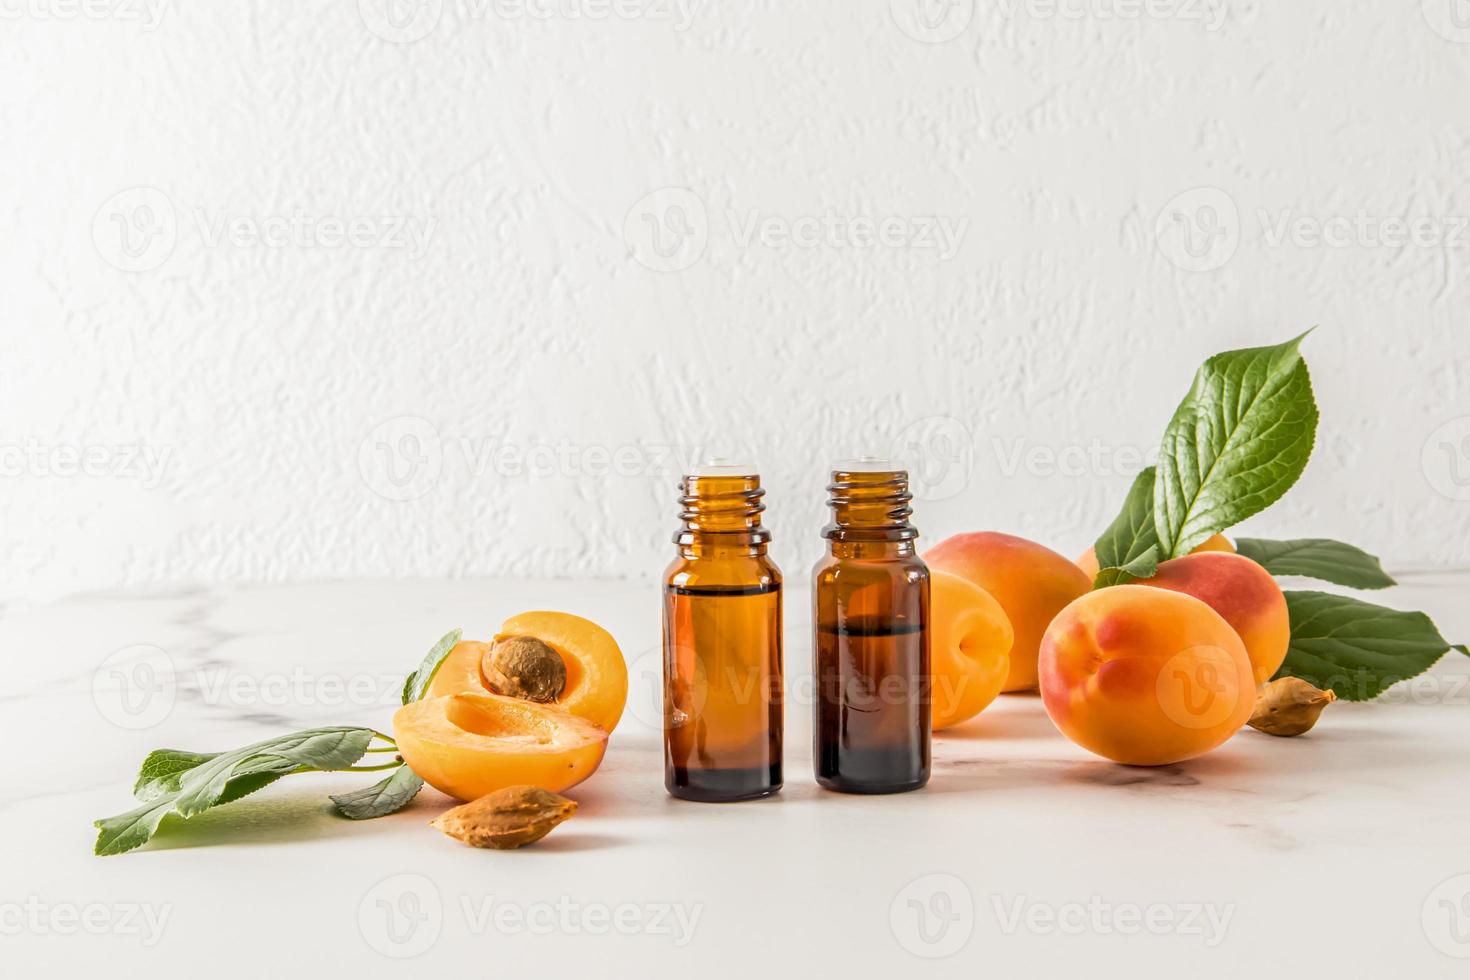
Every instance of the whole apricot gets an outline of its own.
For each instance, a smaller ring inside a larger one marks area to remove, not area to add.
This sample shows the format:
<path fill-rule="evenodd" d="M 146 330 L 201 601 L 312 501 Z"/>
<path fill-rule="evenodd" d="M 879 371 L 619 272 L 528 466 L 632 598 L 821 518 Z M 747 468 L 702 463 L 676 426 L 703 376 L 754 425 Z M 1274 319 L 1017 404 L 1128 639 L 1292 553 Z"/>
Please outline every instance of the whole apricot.
<path fill-rule="evenodd" d="M 931 651 L 932 729 L 938 731 L 980 714 L 1002 691 L 1009 668 L 1009 652 L 1015 636 L 1009 620 L 994 596 L 965 579 L 945 571 L 931 569 L 930 647 Z"/>
<path fill-rule="evenodd" d="M 1042 636 L 1053 618 L 1065 605 L 1089 591 L 1093 581 L 1069 560 L 1044 546 L 1022 538 L 997 532 L 977 532 L 951 536 L 922 555 L 929 568 L 954 573 L 987 591 L 1000 605 L 1011 624 L 1014 636 L 1004 691 L 1034 690 L 1037 685 L 1037 653 Z"/>
<path fill-rule="evenodd" d="M 1155 576 L 1138 584 L 1185 593 L 1203 601 L 1224 618 L 1235 630 L 1243 642 L 1252 664 L 1256 685 L 1267 683 L 1280 667 L 1287 654 L 1291 633 L 1288 609 L 1284 594 L 1271 574 L 1254 561 L 1234 553 L 1211 552 L 1194 554 L 1160 563 Z"/>
<path fill-rule="evenodd" d="M 1052 621 L 1041 644 L 1039 663 L 1041 692 L 1046 711 L 1057 728 L 1075 743 L 1109 760 L 1132 765 L 1166 765 L 1198 756 L 1222 744 L 1248 721 L 1255 703 L 1254 675 L 1244 644 L 1231 626 L 1204 602 L 1185 594 L 1135 584 L 1094 590 L 1070 604 Z"/>

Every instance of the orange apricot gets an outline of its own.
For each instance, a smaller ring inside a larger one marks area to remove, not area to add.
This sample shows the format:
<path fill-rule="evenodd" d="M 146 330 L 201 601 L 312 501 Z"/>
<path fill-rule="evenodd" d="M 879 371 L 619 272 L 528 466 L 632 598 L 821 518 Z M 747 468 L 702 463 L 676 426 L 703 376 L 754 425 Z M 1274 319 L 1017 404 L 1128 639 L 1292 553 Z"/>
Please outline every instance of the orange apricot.
<path fill-rule="evenodd" d="M 1020 537 L 994 532 L 978 532 L 951 536 L 922 555 L 929 568 L 954 573 L 989 592 L 1005 612 L 1012 626 L 1014 639 L 1009 658 L 1010 663 L 1003 691 L 1035 690 L 1037 683 L 1037 652 L 1042 637 L 1053 617 L 1068 603 L 1090 590 L 1092 582 L 1075 564 L 1048 548 Z"/>
<path fill-rule="evenodd" d="M 1190 554 L 1196 554 L 1204 552 L 1225 552 L 1234 553 L 1236 549 L 1232 541 L 1223 534 L 1217 533 L 1196 547 Z M 1091 579 L 1095 579 L 1100 570 L 1094 547 L 1089 547 L 1075 562 Z"/>
<path fill-rule="evenodd" d="M 1225 619 L 1241 638 L 1251 662 L 1257 686 L 1269 681 L 1286 657 L 1291 633 L 1288 609 L 1283 592 L 1270 573 L 1252 560 L 1234 553 L 1199 552 L 1161 563 L 1154 577 L 1137 583 L 1191 595 L 1207 604 Z"/>
<path fill-rule="evenodd" d="M 439 791 L 467 802 L 508 786 L 528 785 L 559 793 L 588 778 L 602 762 L 608 736 L 606 730 L 554 706 L 482 692 L 454 694 L 412 702 L 398 709 L 392 722 L 399 753 L 414 772 Z"/>
<path fill-rule="evenodd" d="M 1249 720 L 1255 703 L 1254 675 L 1243 642 L 1229 624 L 1205 603 L 1186 594 L 1138 585 L 1123 585 L 1090 592 L 1067 606 L 1051 623 L 1040 646 L 1039 675 L 1043 704 L 1055 726 L 1076 744 L 1110 760 L 1131 765 L 1166 765 L 1198 756 L 1224 743 Z"/>
<path fill-rule="evenodd" d="M 972 582 L 945 571 L 930 569 L 931 594 L 930 631 L 932 694 L 932 728 L 936 731 L 955 725 L 979 714 L 1000 694 L 1009 670 L 1009 652 L 1015 636 L 1008 617 L 994 597 Z"/>
<path fill-rule="evenodd" d="M 613 636 L 600 626 L 582 617 L 563 612 L 535 611 L 515 615 L 502 624 L 496 638 L 527 636 L 539 639 L 559 655 L 566 668 L 566 683 L 554 704 L 611 732 L 620 720 L 627 699 L 628 677 L 624 657 Z M 486 665 L 494 644 L 463 640 L 452 649 L 427 691 L 425 697 L 438 697 L 458 693 L 497 693 L 486 677 Z"/>

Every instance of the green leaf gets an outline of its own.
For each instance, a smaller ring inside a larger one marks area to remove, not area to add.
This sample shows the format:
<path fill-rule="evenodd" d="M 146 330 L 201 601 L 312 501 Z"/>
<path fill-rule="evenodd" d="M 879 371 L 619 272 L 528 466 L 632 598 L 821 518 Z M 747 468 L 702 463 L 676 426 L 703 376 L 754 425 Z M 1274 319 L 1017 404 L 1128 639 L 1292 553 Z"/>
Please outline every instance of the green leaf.
<path fill-rule="evenodd" d="M 457 627 L 441 638 L 425 657 L 417 669 L 406 678 L 402 694 L 402 703 L 407 704 L 422 698 L 424 693 L 429 687 L 443 662 L 455 645 L 460 641 L 463 631 Z"/>
<path fill-rule="evenodd" d="M 1384 572 L 1379 558 L 1349 544 L 1329 539 L 1307 538 L 1280 541 L 1254 538 L 1240 538 L 1235 541 L 1238 553 L 1255 561 L 1273 575 L 1310 577 L 1348 587 L 1363 589 L 1380 589 L 1395 585 L 1396 581 Z"/>
<path fill-rule="evenodd" d="M 182 774 L 214 758 L 217 754 L 201 754 L 182 750 L 162 749 L 150 753 L 143 762 L 133 791 L 135 798 L 142 802 L 151 801 L 165 794 L 178 791 Z"/>
<path fill-rule="evenodd" d="M 1276 676 L 1297 676 L 1350 701 L 1369 701 L 1397 682 L 1422 674 L 1451 648 L 1425 613 L 1394 610 L 1349 597 L 1314 591 L 1286 591 L 1291 627 L 1291 640 L 1286 660 Z"/>
<path fill-rule="evenodd" d="M 1261 511 L 1281 497 L 1300 478 L 1310 456 L 1319 419 L 1308 372 L 1298 349 L 1305 334 L 1282 345 L 1225 352 L 1209 358 L 1197 373 L 1193 386 L 1169 423 L 1162 442 L 1154 496 L 1155 527 L 1162 559 L 1183 556 L 1208 538 Z"/>
<path fill-rule="evenodd" d="M 385 779 L 369 788 L 331 796 L 332 800 L 341 814 L 349 819 L 358 820 L 375 818 L 396 812 L 407 806 L 423 787 L 424 782 L 405 764 L 394 771 Z"/>
<path fill-rule="evenodd" d="M 1156 568 L 1159 552 L 1158 540 L 1155 532 L 1153 498 L 1156 470 L 1150 466 L 1138 474 L 1131 487 L 1121 512 L 1099 538 L 1094 547 L 1100 570 L 1094 584 L 1100 588 L 1152 576 Z"/>
<path fill-rule="evenodd" d="M 377 733 L 370 729 L 335 727 L 308 730 L 259 742 L 234 751 L 207 755 L 174 751 L 150 754 L 161 774 L 156 778 L 140 779 L 139 787 L 156 794 L 133 810 L 94 822 L 100 831 L 94 849 L 97 855 L 119 854 L 140 846 L 151 838 L 166 815 L 174 814 L 186 818 L 238 799 L 290 773 L 306 771 L 333 771 L 349 768 L 362 757 Z M 178 768 L 189 756 L 199 761 L 187 769 Z"/>

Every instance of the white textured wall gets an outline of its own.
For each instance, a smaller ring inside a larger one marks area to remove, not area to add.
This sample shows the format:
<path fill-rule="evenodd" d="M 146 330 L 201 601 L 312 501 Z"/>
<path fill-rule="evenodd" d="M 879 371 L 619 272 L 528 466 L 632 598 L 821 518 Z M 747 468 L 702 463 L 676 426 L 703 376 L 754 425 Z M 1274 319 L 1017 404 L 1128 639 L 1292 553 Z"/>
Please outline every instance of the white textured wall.
<path fill-rule="evenodd" d="M 938 477 L 917 517 L 928 537 L 985 526 L 1017 531 L 1074 552 L 1105 522 L 1203 356 L 1323 325 L 1307 345 L 1325 421 L 1305 482 L 1255 530 L 1348 536 L 1402 565 L 1470 561 L 1470 229 L 1470 2 L 1452 0 L 964 0 L 757 2 L 666 0 L 253 1 L 0 0 L 0 260 L 0 528 L 0 592 L 12 598 L 98 588 L 305 577 L 468 574 L 655 575 L 668 558 L 680 454 L 753 449 L 768 480 L 777 558 L 796 576 L 817 551 L 826 461 L 920 438 Z M 1423 218 L 1412 241 L 1396 242 L 1393 218 Z"/>

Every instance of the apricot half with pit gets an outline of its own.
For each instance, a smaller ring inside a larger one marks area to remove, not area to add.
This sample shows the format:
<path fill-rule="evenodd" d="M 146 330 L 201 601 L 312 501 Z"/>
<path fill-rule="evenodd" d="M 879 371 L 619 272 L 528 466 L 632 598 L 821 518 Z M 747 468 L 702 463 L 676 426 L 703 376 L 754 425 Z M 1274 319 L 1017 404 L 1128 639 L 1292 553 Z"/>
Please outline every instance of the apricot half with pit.
<path fill-rule="evenodd" d="M 605 730 L 558 707 L 481 691 L 428 698 L 402 706 L 393 717 L 393 731 L 399 752 L 412 770 L 439 791 L 468 802 L 509 786 L 533 786 L 557 794 L 585 780 L 602 762 L 608 736 Z"/>
<path fill-rule="evenodd" d="M 530 611 L 506 619 L 493 642 L 462 641 L 453 648 L 425 694 L 429 698 L 465 693 L 488 693 L 548 702 L 611 733 L 620 719 L 627 699 L 628 677 L 623 653 L 610 633 L 590 620 L 564 612 Z M 560 661 L 560 672 L 545 659 L 553 653 Z"/>

